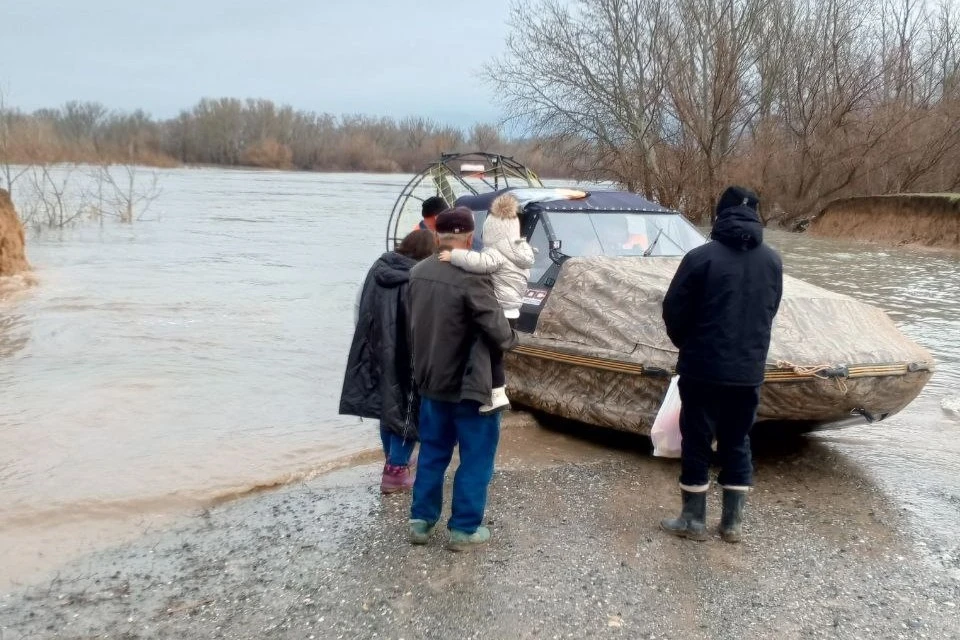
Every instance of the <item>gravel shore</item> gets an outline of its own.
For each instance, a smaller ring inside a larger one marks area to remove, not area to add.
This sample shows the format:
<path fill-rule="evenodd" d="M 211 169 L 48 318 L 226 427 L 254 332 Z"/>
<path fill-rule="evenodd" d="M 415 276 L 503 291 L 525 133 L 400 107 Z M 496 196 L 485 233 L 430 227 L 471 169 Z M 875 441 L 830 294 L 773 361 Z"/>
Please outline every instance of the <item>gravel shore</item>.
<path fill-rule="evenodd" d="M 409 495 L 379 496 L 379 466 L 368 464 L 212 508 L 133 541 L 74 561 L 40 583 L 0 596 L 0 640 L 27 638 L 561 638 L 960 638 L 960 569 L 957 558 L 942 558 L 912 540 L 908 515 L 883 495 L 850 460 L 808 437 L 756 450 L 757 488 L 750 496 L 743 544 L 727 545 L 715 534 L 703 544 L 676 539 L 657 530 L 659 519 L 677 512 L 676 462 L 650 458 L 646 440 L 604 435 L 587 440 L 537 426 L 522 413 L 507 418 L 488 510 L 493 539 L 486 549 L 461 555 L 445 551 L 442 527 L 426 547 L 414 547 L 405 542 Z M 709 504 L 711 525 L 719 519 L 718 493 L 713 489 Z"/>

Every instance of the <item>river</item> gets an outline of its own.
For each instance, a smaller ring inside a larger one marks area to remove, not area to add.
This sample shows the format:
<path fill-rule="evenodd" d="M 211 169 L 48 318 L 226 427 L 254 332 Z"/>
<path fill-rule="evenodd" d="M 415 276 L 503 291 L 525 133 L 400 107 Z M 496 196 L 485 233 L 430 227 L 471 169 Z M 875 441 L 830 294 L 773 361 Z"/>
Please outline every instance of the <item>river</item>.
<path fill-rule="evenodd" d="M 163 193 L 146 219 L 132 224 L 84 225 L 28 237 L 28 256 L 36 270 L 37 286 L 7 294 L 0 302 L 0 582 L 24 580 L 74 553 L 149 527 L 159 519 L 219 500 L 318 474 L 377 445 L 373 424 L 336 415 L 342 372 L 352 330 L 352 300 L 369 264 L 382 250 L 386 220 L 397 194 L 410 176 L 180 169 L 158 171 Z M 922 394 L 907 410 L 885 422 L 811 435 L 840 450 L 921 523 L 932 517 L 943 532 L 960 527 L 960 422 L 956 406 L 960 390 L 960 255 L 903 249 L 882 249 L 782 233 L 769 233 L 770 242 L 782 250 L 788 273 L 886 308 L 904 332 L 934 352 L 939 369 Z M 917 538 L 943 560 L 960 564 L 960 553 L 952 536 Z"/>

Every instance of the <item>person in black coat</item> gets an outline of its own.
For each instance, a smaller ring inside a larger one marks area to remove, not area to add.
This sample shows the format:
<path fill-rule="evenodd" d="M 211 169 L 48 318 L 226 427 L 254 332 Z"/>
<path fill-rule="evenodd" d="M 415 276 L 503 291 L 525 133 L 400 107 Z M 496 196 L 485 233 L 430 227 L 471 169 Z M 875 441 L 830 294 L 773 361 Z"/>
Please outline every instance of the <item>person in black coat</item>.
<path fill-rule="evenodd" d="M 385 458 L 381 487 L 383 493 L 410 490 L 414 480 L 409 464 L 416 441 L 419 401 L 413 386 L 412 361 L 408 338 L 406 299 L 410 270 L 421 260 L 433 254 L 436 249 L 435 234 L 429 230 L 417 230 L 406 236 L 395 251 L 384 253 L 369 270 L 361 291 L 354 336 L 348 358 L 338 413 L 380 420 L 381 439 Z"/>
<path fill-rule="evenodd" d="M 777 252 L 763 243 L 763 228 L 757 212 L 758 199 L 755 193 L 741 187 L 730 187 L 720 196 L 710 242 L 686 253 L 663 300 L 663 317 L 669 337 L 679 351 L 677 369 L 681 402 L 680 427 L 682 437 L 680 486 L 684 506 L 679 518 L 662 520 L 661 525 L 667 532 L 697 540 L 706 540 L 706 495 L 712 443 L 715 437 L 721 470 L 717 479 L 724 489 L 720 532 L 724 540 L 735 543 L 741 539 L 741 521 L 746 492 L 753 482 L 749 433 L 755 419 L 771 336 L 772 324 L 781 300 L 783 283 L 782 262 Z"/>

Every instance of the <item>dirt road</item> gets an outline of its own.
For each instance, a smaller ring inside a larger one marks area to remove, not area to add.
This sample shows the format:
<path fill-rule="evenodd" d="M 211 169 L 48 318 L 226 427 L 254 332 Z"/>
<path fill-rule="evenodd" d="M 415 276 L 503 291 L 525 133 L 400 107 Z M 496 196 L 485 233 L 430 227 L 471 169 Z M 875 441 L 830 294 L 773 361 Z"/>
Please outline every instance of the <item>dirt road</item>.
<path fill-rule="evenodd" d="M 378 465 L 364 465 L 211 509 L 161 531 L 74 562 L 43 582 L 0 597 L 0 638 L 448 638 L 943 638 L 960 638 L 960 572 L 951 560 L 912 542 L 907 514 L 888 501 L 849 460 L 809 438 L 756 447 L 757 489 L 750 496 L 744 544 L 726 545 L 715 535 L 704 544 L 675 539 L 657 530 L 658 520 L 677 511 L 676 462 L 649 458 L 646 441 L 613 436 L 598 443 L 539 428 L 521 414 L 507 419 L 488 511 L 493 540 L 487 549 L 466 555 L 444 551 L 442 530 L 423 548 L 405 542 L 408 496 L 381 497 L 377 491 Z M 716 492 L 709 502 L 711 524 L 719 518 Z"/>

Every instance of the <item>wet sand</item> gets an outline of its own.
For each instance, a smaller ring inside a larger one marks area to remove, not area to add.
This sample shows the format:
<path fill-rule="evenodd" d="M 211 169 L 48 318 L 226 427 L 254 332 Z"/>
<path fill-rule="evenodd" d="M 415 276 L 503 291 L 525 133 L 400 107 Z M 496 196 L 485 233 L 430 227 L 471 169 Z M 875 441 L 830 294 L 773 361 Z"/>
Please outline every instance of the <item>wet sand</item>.
<path fill-rule="evenodd" d="M 487 514 L 494 538 L 487 549 L 464 555 L 445 551 L 440 529 L 427 547 L 411 547 L 405 540 L 409 496 L 379 496 L 377 463 L 354 466 L 294 485 L 214 507 L 118 547 L 95 553 L 60 568 L 43 581 L 0 596 L 0 638 L 437 638 L 460 637 L 521 638 L 960 638 L 960 560 L 914 542 L 910 515 L 883 495 L 851 460 L 809 437 L 756 445 L 757 490 L 751 494 L 743 544 L 727 545 L 716 535 L 703 544 L 672 538 L 657 530 L 658 520 L 677 511 L 676 462 L 650 458 L 645 439 L 603 433 L 589 440 L 536 426 L 524 413 L 507 417 Z M 716 491 L 709 502 L 711 525 L 720 517 Z"/>
<path fill-rule="evenodd" d="M 57 511 L 54 517 L 46 515 L 32 521 L 6 522 L 0 529 L 0 593 L 14 586 L 28 584 L 42 579 L 45 574 L 72 559 L 142 536 L 151 531 L 167 527 L 185 513 L 204 507 L 223 503 L 274 489 L 289 483 L 279 482 L 242 488 L 232 492 L 222 492 L 215 498 L 184 497 L 163 499 L 149 504 L 142 502 L 101 510 L 94 519 L 89 517 L 91 509 L 77 508 L 72 514 L 68 508 Z M 320 464 L 315 469 L 301 475 L 304 479 L 316 477 L 340 469 L 381 459 L 378 451 L 366 451 Z"/>

